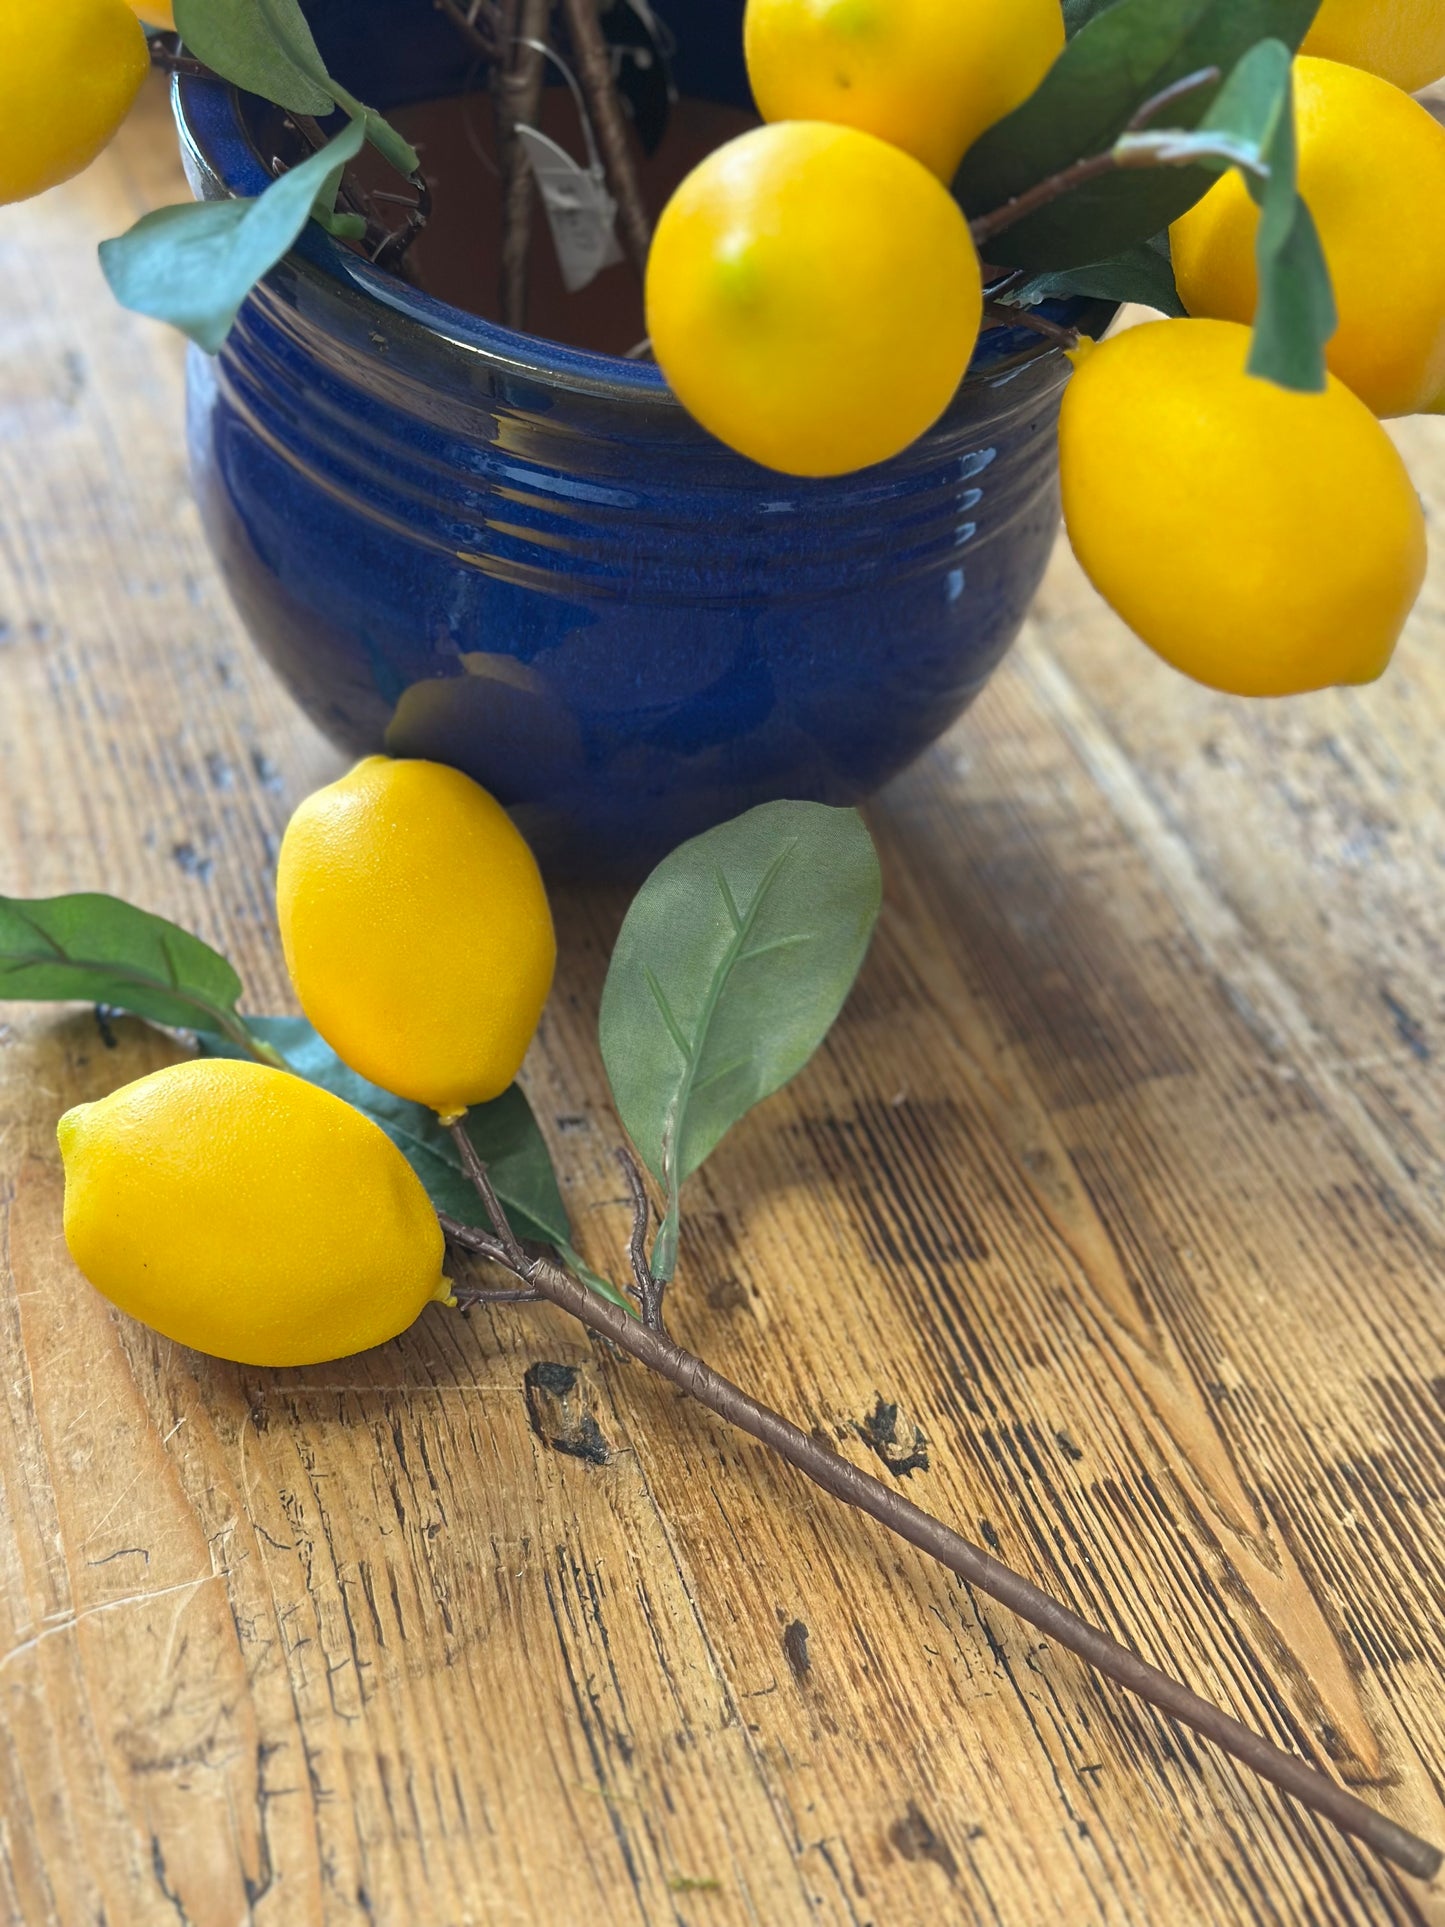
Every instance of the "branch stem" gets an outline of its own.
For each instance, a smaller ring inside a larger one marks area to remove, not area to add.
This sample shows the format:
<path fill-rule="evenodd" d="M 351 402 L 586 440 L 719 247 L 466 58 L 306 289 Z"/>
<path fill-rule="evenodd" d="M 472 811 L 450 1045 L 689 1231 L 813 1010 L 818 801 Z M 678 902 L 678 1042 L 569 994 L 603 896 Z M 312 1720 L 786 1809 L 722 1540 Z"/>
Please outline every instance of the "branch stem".
<path fill-rule="evenodd" d="M 985 326 L 1021 327 L 1041 335 L 1065 350 L 1077 349 L 1079 339 L 1078 330 L 1063 326 L 1022 307 L 1012 307 L 999 302 L 985 301 L 983 315 Z"/>
<path fill-rule="evenodd" d="M 528 1257 L 512 1228 L 504 1207 L 493 1185 L 485 1164 L 477 1152 L 465 1127 L 464 1118 L 449 1126 L 450 1135 L 457 1147 L 464 1170 L 484 1205 L 495 1234 L 495 1240 L 507 1267 L 526 1282 Z"/>
<path fill-rule="evenodd" d="M 629 1255 L 633 1278 L 633 1291 L 643 1323 L 657 1332 L 665 1331 L 664 1310 L 667 1281 L 656 1277 L 648 1260 L 647 1244 L 651 1221 L 651 1207 L 641 1166 L 628 1147 L 619 1147 L 617 1156 L 629 1189 L 633 1206 L 633 1226 L 629 1244 Z"/>
<path fill-rule="evenodd" d="M 1127 124 L 1126 133 L 1137 133 L 1149 126 L 1166 109 L 1191 94 L 1222 79 L 1220 67 L 1211 65 L 1194 71 L 1156 93 L 1145 101 Z"/>
<path fill-rule="evenodd" d="M 498 51 L 498 36 L 501 24 L 499 8 L 490 2 L 469 9 L 458 0 L 434 0 L 434 5 L 448 20 L 480 59 L 494 59 Z"/>
<path fill-rule="evenodd" d="M 1120 168 L 1179 164 L 1140 146 L 1136 150 L 1114 148 L 1077 161 L 970 223 L 973 240 L 980 249 L 990 239 L 1053 202 Z M 1149 126 L 1158 114 L 1181 99 L 1221 79 L 1219 67 L 1205 67 L 1185 76 L 1146 100 L 1127 124 L 1124 140 L 1137 136 Z"/>
<path fill-rule="evenodd" d="M 623 246 L 638 275 L 644 274 L 652 236 L 651 224 L 643 202 L 626 123 L 612 71 L 610 56 L 598 17 L 596 0 L 561 0 L 581 86 L 588 105 L 609 184 L 618 205 L 618 225 Z"/>
<path fill-rule="evenodd" d="M 154 30 L 146 35 L 150 62 L 152 67 L 169 75 L 210 79 L 216 77 L 211 69 L 200 61 L 182 51 L 178 36 Z"/>
<path fill-rule="evenodd" d="M 1095 180 L 1115 171 L 1120 164 L 1111 150 L 1076 162 L 1007 201 L 997 209 L 971 221 L 970 230 L 975 243 L 980 249 L 991 239 L 1044 207 Z"/>
<path fill-rule="evenodd" d="M 824 1492 L 864 1513 L 1117 1683 L 1212 1742 L 1259 1775 L 1409 1873 L 1429 1881 L 1440 1869 L 1445 1855 L 1337 1785 L 1318 1770 L 1264 1738 L 1096 1628 L 956 1532 L 750 1396 L 664 1333 L 604 1300 L 548 1259 L 529 1258 L 518 1275 L 542 1297 L 795 1467 Z"/>
<path fill-rule="evenodd" d="M 792 1464 L 823 1491 L 870 1516 L 1115 1681 L 1216 1744 L 1265 1779 L 1372 1846 L 1382 1856 L 1422 1879 L 1432 1879 L 1442 1865 L 1442 1853 L 1339 1787 L 1310 1765 L 1274 1745 L 1091 1625 L 980 1548 L 757 1401 L 667 1336 L 618 1310 L 546 1260 L 529 1265 L 529 1279 L 548 1300 Z"/>
<path fill-rule="evenodd" d="M 504 50 L 505 64 L 496 81 L 496 100 L 503 179 L 503 213 L 499 297 L 502 325 L 518 331 L 526 327 L 527 273 L 531 245 L 533 180 L 525 149 L 516 131 L 518 124 L 535 125 L 542 96 L 552 0 L 520 0 L 515 44 Z"/>

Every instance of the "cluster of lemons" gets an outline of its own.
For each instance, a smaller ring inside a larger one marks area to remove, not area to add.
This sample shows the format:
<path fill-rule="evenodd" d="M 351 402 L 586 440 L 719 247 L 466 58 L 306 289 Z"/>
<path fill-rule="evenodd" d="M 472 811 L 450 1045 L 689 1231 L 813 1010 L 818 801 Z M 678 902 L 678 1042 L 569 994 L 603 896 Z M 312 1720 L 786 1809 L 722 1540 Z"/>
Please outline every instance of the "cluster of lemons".
<path fill-rule="evenodd" d="M 973 353 L 982 318 L 982 274 L 968 224 L 948 185 L 973 141 L 1032 93 L 1065 44 L 1061 0 L 750 0 L 745 17 L 746 52 L 754 97 L 768 124 L 714 151 L 680 186 L 659 221 L 647 269 L 647 322 L 655 356 L 683 405 L 718 438 L 760 463 L 797 475 L 821 477 L 847 473 L 894 456 L 932 426 L 955 395 Z"/>
<path fill-rule="evenodd" d="M 1424 580 L 1427 561 L 1424 515 L 1404 464 L 1377 418 L 1439 411 L 1445 403 L 1445 127 L 1387 76 L 1306 52 L 1294 64 L 1300 188 L 1317 224 L 1335 291 L 1340 323 L 1325 352 L 1330 375 L 1323 395 L 1293 394 L 1247 374 L 1248 332 L 1258 297 L 1254 249 L 1260 215 L 1238 175 L 1225 176 L 1170 231 L 1176 282 L 1191 319 L 1158 322 L 1119 335 L 1083 360 L 1065 395 L 1061 424 L 1061 463 L 1067 532 L 1088 575 L 1130 626 L 1175 666 L 1210 686 L 1245 695 L 1275 695 L 1375 680 L 1386 667 Z M 1408 80 L 1445 73 L 1445 8 L 1433 1 L 1416 9 L 1417 33 L 1383 32 L 1381 17 L 1404 10 L 1328 2 L 1310 42 L 1379 62 Z"/>
<path fill-rule="evenodd" d="M 260 1063 L 204 1058 L 163 1069 L 63 1116 L 58 1129 L 66 1176 L 65 1237 L 80 1270 L 118 1307 L 168 1337 L 221 1358 L 267 1367 L 323 1362 L 383 1343 L 411 1325 L 428 1302 L 449 1300 L 441 1227 L 423 1185 L 389 1136 L 349 1103 L 300 1077 Z M 373 757 L 304 802 L 290 822 L 279 859 L 277 905 L 285 957 L 301 1006 L 314 1027 L 348 1067 L 390 1093 L 430 1107 L 447 1123 L 509 1088 L 536 1030 L 551 985 L 557 949 L 545 890 L 530 850 L 500 805 L 466 776 L 437 764 Z"/>
<path fill-rule="evenodd" d="M 1116 610 L 1160 654 L 1199 681 L 1240 694 L 1281 694 L 1375 679 L 1387 664 L 1425 576 L 1427 543 L 1419 500 L 1378 418 L 1445 409 L 1445 129 L 1409 94 L 1445 74 L 1445 0 L 1324 0 L 1295 68 L 1301 189 L 1319 228 L 1340 311 L 1323 394 L 1291 393 L 1247 374 L 1259 214 L 1237 174 L 1224 177 L 1171 231 L 1177 284 L 1189 317 L 1129 330 L 1079 358 L 1060 420 L 1065 523 L 1084 569 Z M 982 321 L 983 275 L 967 222 L 947 185 L 972 142 L 1033 92 L 1065 44 L 1061 0 L 748 0 L 744 29 L 752 87 L 767 124 L 712 153 L 679 188 L 659 222 L 647 274 L 648 326 L 658 361 L 681 402 L 717 437 L 761 464 L 802 477 L 842 476 L 899 454 L 941 418 L 967 372 Z M 0 202 L 34 194 L 85 167 L 127 113 L 148 63 L 137 14 L 168 16 L 169 0 L 50 0 L 42 12 L 14 6 L 0 23 Z"/>
<path fill-rule="evenodd" d="M 1069 536 L 1091 580 L 1141 637 L 1196 680 L 1240 694 L 1280 694 L 1375 679 L 1386 665 L 1425 576 L 1424 518 L 1406 471 L 1377 418 L 1445 407 L 1445 129 L 1408 93 L 1445 73 L 1445 7 L 1437 0 L 1325 0 L 1295 70 L 1301 187 L 1319 228 L 1340 311 L 1324 394 L 1293 394 L 1247 374 L 1259 213 L 1237 174 L 1223 178 L 1171 232 L 1179 291 L 1191 318 L 1137 327 L 1078 357 L 1060 424 L 1064 505 Z M 1032 92 L 1064 43 L 1060 0 L 749 0 L 745 32 L 753 91 L 769 124 L 710 155 L 679 188 L 659 224 L 648 273 L 648 322 L 657 359 L 682 403 L 721 440 L 763 464 L 807 478 L 842 475 L 901 452 L 939 419 L 959 387 L 980 330 L 982 275 L 967 223 L 945 185 L 977 135 Z"/>

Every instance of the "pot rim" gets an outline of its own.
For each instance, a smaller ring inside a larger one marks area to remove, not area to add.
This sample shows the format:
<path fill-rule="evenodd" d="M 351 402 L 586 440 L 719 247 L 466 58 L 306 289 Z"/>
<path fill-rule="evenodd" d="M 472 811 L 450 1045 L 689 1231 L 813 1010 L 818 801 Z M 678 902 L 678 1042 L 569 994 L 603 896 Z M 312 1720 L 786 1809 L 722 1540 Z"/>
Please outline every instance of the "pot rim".
<path fill-rule="evenodd" d="M 657 365 L 579 348 L 501 325 L 422 291 L 351 251 L 310 221 L 287 259 L 387 310 L 390 320 L 451 346 L 510 375 L 618 402 L 640 402 L 684 412 Z M 273 180 L 244 122 L 240 88 L 218 79 L 179 73 L 172 84 L 172 105 L 193 186 L 198 176 L 229 196 L 255 196 Z M 1027 367 L 1063 353 L 1060 346 L 1024 328 L 996 327 L 984 330 L 949 414 L 967 390 L 1008 378 Z M 1078 296 L 1047 305 L 1065 324 L 1078 324 L 1092 311 L 1111 316 L 1115 304 Z"/>

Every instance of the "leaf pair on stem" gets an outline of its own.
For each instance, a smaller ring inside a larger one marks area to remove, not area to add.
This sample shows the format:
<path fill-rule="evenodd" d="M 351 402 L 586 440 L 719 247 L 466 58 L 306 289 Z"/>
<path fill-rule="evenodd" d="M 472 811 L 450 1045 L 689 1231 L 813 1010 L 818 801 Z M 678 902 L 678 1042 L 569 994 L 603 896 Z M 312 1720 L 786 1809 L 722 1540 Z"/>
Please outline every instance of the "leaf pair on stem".
<path fill-rule="evenodd" d="M 356 238 L 357 216 L 335 212 L 344 169 L 369 141 L 402 176 L 415 181 L 421 165 L 416 151 L 377 111 L 359 100 L 329 73 L 297 0 L 174 0 L 177 27 L 190 54 L 219 77 L 296 115 L 312 118 L 345 112 L 349 123 L 307 160 L 286 171 L 261 196 L 176 205 L 146 215 L 123 236 L 100 245 L 101 266 L 118 301 L 132 310 L 169 322 L 211 354 L 219 352 L 249 292 L 291 249 L 312 217 L 342 238 Z"/>
<path fill-rule="evenodd" d="M 1222 174 L 1237 167 L 1262 211 L 1257 251 L 1260 297 L 1249 371 L 1287 387 L 1316 393 L 1325 387 L 1324 349 L 1336 325 L 1333 290 L 1313 219 L 1298 193 L 1291 63 L 1318 7 L 1312 0 L 1075 0 L 1067 48 L 1033 96 L 977 142 L 963 162 L 954 188 L 990 261 L 1022 273 L 1001 297 L 1013 306 L 1068 294 L 1144 303 L 1170 314 L 1183 314 L 1168 261 L 1168 230 Z"/>

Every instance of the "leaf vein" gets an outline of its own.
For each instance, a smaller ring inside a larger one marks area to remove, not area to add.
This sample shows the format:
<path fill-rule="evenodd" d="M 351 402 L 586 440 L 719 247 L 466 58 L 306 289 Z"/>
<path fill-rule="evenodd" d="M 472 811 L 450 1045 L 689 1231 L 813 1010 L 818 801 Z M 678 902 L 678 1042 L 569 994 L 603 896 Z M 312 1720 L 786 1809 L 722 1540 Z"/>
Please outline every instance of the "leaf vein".
<path fill-rule="evenodd" d="M 651 994 L 673 1041 L 688 1066 L 692 1064 L 694 1047 L 687 1037 L 674 1014 L 661 984 L 650 965 L 644 965 L 644 976 Z"/>
<path fill-rule="evenodd" d="M 698 1019 L 695 1042 L 688 1053 L 686 1070 L 670 1111 L 663 1137 L 663 1158 L 667 1181 L 669 1213 L 676 1212 L 682 1179 L 678 1154 L 688 1106 L 695 1091 L 695 1080 L 706 1045 L 707 1034 L 730 977 L 758 919 L 768 895 L 782 869 L 797 847 L 798 838 L 790 838 L 779 850 L 762 877 L 746 913 L 734 927 L 734 935 L 716 971 Z M 731 892 L 727 890 L 724 900 L 732 904 Z"/>

